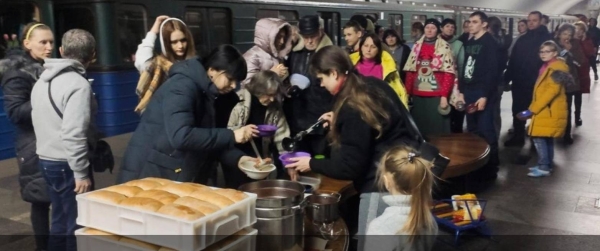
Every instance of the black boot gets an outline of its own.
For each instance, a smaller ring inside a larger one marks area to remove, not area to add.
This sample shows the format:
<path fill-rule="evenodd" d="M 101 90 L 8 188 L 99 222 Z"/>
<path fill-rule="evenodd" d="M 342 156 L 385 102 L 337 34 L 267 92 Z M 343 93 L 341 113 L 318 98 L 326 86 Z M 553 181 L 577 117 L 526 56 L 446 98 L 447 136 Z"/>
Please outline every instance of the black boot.
<path fill-rule="evenodd" d="M 582 122 L 581 118 L 576 118 L 575 125 L 576 123 L 576 127 L 582 126 Z"/>
<path fill-rule="evenodd" d="M 523 146 L 525 143 L 524 136 L 517 135 L 515 134 L 514 136 L 509 139 L 510 140 L 505 141 L 504 146 L 507 147 L 516 147 Z"/>
<path fill-rule="evenodd" d="M 565 134 L 563 138 L 563 143 L 567 145 L 570 145 L 574 143 L 574 141 L 570 134 Z"/>

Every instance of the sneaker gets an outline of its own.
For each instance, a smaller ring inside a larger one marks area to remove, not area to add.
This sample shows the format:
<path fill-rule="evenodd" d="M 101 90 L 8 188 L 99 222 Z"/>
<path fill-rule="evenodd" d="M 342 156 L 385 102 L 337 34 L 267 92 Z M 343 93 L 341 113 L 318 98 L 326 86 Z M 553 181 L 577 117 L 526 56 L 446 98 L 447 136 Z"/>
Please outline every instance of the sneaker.
<path fill-rule="evenodd" d="M 528 168 L 529 171 L 532 171 L 539 170 L 539 166 L 536 166 Z M 550 169 L 549 172 L 552 173 L 553 171 L 553 169 Z"/>
<path fill-rule="evenodd" d="M 530 177 L 546 177 L 551 175 L 551 173 L 550 171 L 546 171 L 538 169 L 536 169 L 526 174 Z"/>

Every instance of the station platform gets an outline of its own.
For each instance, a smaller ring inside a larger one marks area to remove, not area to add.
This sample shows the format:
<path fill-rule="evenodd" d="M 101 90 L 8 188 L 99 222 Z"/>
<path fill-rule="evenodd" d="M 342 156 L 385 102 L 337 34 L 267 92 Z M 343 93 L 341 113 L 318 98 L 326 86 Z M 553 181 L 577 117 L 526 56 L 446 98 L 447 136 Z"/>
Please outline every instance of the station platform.
<path fill-rule="evenodd" d="M 477 198 L 488 199 L 488 204 L 485 214 L 489 221 L 489 226 L 493 235 L 492 239 L 473 236 L 464 236 L 459 247 L 452 246 L 453 237 L 448 233 L 441 231 L 435 250 L 565 250 L 595 250 L 600 244 L 600 238 L 592 235 L 600 235 L 600 209 L 594 207 L 595 200 L 600 197 L 600 100 L 600 85 L 597 80 L 592 86 L 592 95 L 584 95 L 582 114 L 583 126 L 574 129 L 574 145 L 566 146 L 557 140 L 555 152 L 555 170 L 552 176 L 543 178 L 530 178 L 526 176 L 529 167 L 535 165 L 537 157 L 529 140 L 522 149 L 500 147 L 501 164 L 498 178 L 493 186 L 481 193 L 477 194 Z M 0 161 L 0 250 L 34 250 L 34 243 L 29 217 L 29 204 L 22 201 L 19 194 L 18 171 L 15 159 Z M 104 173 L 96 174 L 97 188 L 102 188 L 113 184 L 128 141 L 131 135 L 127 134 L 106 139 L 113 149 L 116 160 L 115 174 Z M 501 144 L 508 137 L 507 131 L 512 125 L 511 110 L 511 93 L 504 93 L 502 103 L 502 131 Z M 514 164 L 522 153 L 532 156 L 526 165 Z"/>

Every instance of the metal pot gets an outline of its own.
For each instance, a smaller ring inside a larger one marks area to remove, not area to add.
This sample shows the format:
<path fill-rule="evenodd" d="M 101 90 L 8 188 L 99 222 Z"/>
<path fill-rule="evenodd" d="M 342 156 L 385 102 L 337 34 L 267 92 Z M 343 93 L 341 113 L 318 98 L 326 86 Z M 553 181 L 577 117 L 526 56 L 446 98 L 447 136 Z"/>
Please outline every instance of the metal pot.
<path fill-rule="evenodd" d="M 306 198 L 307 202 L 307 214 L 309 218 L 314 222 L 323 223 L 330 223 L 336 221 L 339 217 L 339 209 L 338 207 L 341 196 L 339 193 L 331 192 L 326 192 L 318 193 L 316 192 Z"/>
<path fill-rule="evenodd" d="M 304 238 L 304 211 L 306 204 L 303 198 L 304 186 L 299 183 L 285 180 L 263 180 L 242 185 L 238 190 L 257 194 L 256 209 L 257 223 L 253 226 L 258 230 L 257 243 L 257 250 L 303 250 Z"/>

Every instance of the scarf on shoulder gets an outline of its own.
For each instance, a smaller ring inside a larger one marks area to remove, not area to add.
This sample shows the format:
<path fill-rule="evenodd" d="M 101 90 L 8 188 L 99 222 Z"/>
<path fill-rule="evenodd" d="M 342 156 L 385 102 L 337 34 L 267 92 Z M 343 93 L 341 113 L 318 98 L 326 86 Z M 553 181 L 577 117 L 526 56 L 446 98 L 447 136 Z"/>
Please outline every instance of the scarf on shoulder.
<path fill-rule="evenodd" d="M 140 114 L 144 111 L 150 100 L 153 94 L 160 86 L 164 81 L 173 63 L 163 56 L 159 55 L 153 58 L 151 64 L 147 69 L 142 72 L 136 89 L 136 93 L 140 99 L 139 103 L 134 111 Z"/>
<path fill-rule="evenodd" d="M 441 72 L 455 74 L 453 54 L 449 44 L 442 38 L 438 37 L 435 43 L 435 50 L 431 64 L 431 68 L 436 72 Z M 422 36 L 415 44 L 410 54 L 403 70 L 409 72 L 407 71 L 417 72 L 417 63 L 421 50 L 421 48 L 424 42 L 425 36 Z"/>

